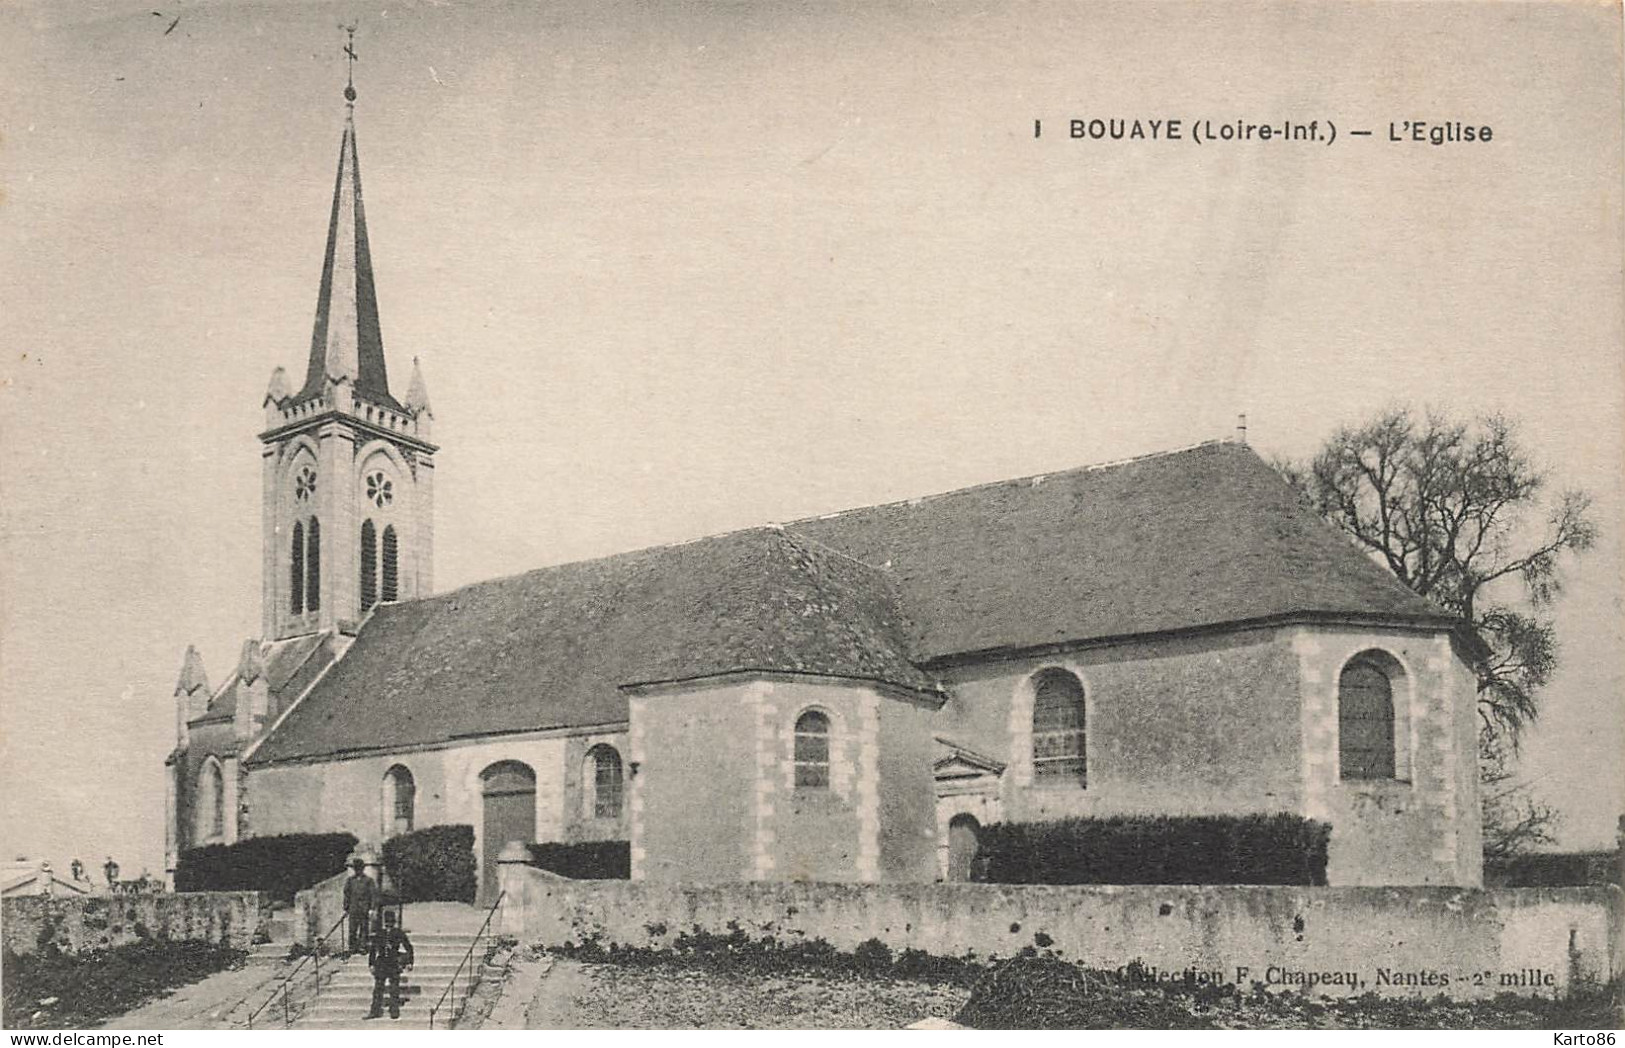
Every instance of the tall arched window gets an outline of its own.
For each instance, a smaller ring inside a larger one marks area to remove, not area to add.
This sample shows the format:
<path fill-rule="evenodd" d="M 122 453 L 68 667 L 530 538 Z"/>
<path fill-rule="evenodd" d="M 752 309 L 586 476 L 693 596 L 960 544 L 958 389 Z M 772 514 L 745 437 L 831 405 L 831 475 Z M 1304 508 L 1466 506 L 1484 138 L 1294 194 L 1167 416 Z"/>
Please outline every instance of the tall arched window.
<path fill-rule="evenodd" d="M 320 609 L 320 526 L 317 517 L 311 517 L 307 533 L 306 559 L 306 610 L 314 612 Z"/>
<path fill-rule="evenodd" d="M 402 765 L 394 765 L 385 773 L 383 796 L 383 834 L 388 837 L 410 832 L 413 828 L 415 809 L 415 781 L 409 769 Z"/>
<path fill-rule="evenodd" d="M 623 796 L 622 764 L 619 754 L 612 746 L 601 744 L 591 748 L 586 756 L 584 771 L 584 810 L 588 817 L 602 819 L 619 818 L 622 810 Z"/>
<path fill-rule="evenodd" d="M 377 602 L 377 548 L 375 527 L 370 519 L 364 522 L 361 529 L 360 544 L 360 587 L 361 611 L 368 611 Z"/>
<path fill-rule="evenodd" d="M 1395 778 L 1395 713 L 1390 673 L 1375 656 L 1369 654 L 1357 657 L 1345 666 L 1340 676 L 1338 698 L 1339 752 L 1341 778 L 1359 780 Z"/>
<path fill-rule="evenodd" d="M 290 568 L 290 609 L 293 614 L 301 614 L 304 609 L 305 552 L 304 531 L 302 522 L 295 522 L 292 533 Z"/>
<path fill-rule="evenodd" d="M 830 780 L 830 722 L 828 716 L 820 711 L 810 710 L 801 714 L 794 725 L 794 783 L 797 790 L 822 790 L 828 788 Z"/>
<path fill-rule="evenodd" d="M 1086 750 L 1086 718 L 1084 689 L 1076 676 L 1066 670 L 1052 668 L 1041 671 L 1033 680 L 1034 691 L 1032 728 L 1033 748 L 1033 772 L 1035 782 L 1052 785 L 1087 785 Z"/>
<path fill-rule="evenodd" d="M 382 538 L 382 599 L 387 602 L 398 600 L 397 540 L 394 525 L 385 527 Z"/>
<path fill-rule="evenodd" d="M 225 830 L 225 805 L 223 773 L 219 762 L 211 758 L 205 761 L 199 773 L 196 803 L 196 827 L 198 836 L 202 841 L 223 837 Z"/>

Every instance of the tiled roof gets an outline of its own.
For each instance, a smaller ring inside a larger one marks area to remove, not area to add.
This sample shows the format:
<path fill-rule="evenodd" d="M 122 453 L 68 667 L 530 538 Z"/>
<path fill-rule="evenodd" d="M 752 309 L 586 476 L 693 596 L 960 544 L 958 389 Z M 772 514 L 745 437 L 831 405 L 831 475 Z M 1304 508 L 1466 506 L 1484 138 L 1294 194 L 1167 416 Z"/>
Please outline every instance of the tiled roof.
<path fill-rule="evenodd" d="M 693 542 L 554 567 L 463 588 L 444 595 L 377 608 L 346 655 L 252 756 L 255 763 L 335 752 L 404 745 L 497 733 L 619 723 L 628 719 L 622 685 L 681 681 L 744 670 L 856 678 L 924 691 L 935 685 L 908 660 L 899 640 L 907 631 L 884 574 L 765 526 Z"/>
<path fill-rule="evenodd" d="M 1275 471 L 1244 445 L 1216 443 L 1116 464 L 991 484 L 934 497 L 859 509 L 787 525 L 792 530 L 888 570 L 915 626 L 908 648 L 922 662 L 966 654 L 1169 631 L 1304 613 L 1436 622 L 1448 620 L 1301 504 Z"/>
<path fill-rule="evenodd" d="M 930 690 L 933 679 L 919 667 L 952 657 L 1304 614 L 1443 625 L 1450 622 L 1303 507 L 1271 469 L 1244 446 L 1207 445 L 1186 451 L 1009 482 L 534 571 L 376 610 L 347 653 L 251 757 L 257 763 L 500 733 L 625 722 L 625 687 L 747 670 L 817 674 Z"/>
<path fill-rule="evenodd" d="M 331 637 L 325 633 L 313 634 L 261 643 L 258 658 L 259 671 L 266 675 L 272 709 L 284 708 L 305 689 L 332 657 Z M 242 677 L 240 665 L 212 699 L 206 712 L 190 723 L 197 724 L 234 718 Z"/>

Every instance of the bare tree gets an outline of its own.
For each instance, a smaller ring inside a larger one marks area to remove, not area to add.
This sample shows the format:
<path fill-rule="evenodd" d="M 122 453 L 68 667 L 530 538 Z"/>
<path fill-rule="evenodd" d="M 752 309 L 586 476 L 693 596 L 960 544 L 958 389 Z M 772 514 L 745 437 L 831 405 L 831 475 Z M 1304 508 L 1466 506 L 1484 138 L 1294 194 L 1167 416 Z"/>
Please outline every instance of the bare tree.
<path fill-rule="evenodd" d="M 1484 827 L 1483 856 L 1486 865 L 1504 861 L 1540 846 L 1556 843 L 1555 830 L 1562 816 L 1551 807 L 1535 800 L 1529 787 L 1516 774 L 1512 757 L 1494 733 L 1486 729 L 1480 733 L 1480 773 L 1481 805 Z"/>
<path fill-rule="evenodd" d="M 1463 422 L 1430 412 L 1422 417 L 1403 407 L 1389 409 L 1362 426 L 1339 428 L 1308 464 L 1277 462 L 1277 467 L 1316 512 L 1347 534 L 1407 586 L 1461 620 L 1484 644 L 1488 655 L 1478 665 L 1478 709 L 1482 723 L 1482 753 L 1487 849 L 1520 849 L 1548 841 L 1555 812 L 1535 803 L 1510 770 L 1522 729 L 1539 715 L 1538 692 L 1557 667 L 1558 645 L 1549 610 L 1562 591 L 1563 559 L 1589 549 L 1597 537 L 1588 495 L 1575 489 L 1549 495 L 1549 478 L 1521 445 L 1514 422 L 1498 414 Z"/>

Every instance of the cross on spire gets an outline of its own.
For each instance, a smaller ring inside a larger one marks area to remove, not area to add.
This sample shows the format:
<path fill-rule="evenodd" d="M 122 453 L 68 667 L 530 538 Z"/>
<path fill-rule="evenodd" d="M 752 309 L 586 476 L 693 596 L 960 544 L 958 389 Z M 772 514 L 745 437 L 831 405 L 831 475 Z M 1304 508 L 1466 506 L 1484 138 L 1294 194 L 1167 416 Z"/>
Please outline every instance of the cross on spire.
<path fill-rule="evenodd" d="M 354 36 L 357 25 L 353 24 L 339 26 L 347 32 L 348 38 L 343 48 L 343 52 L 347 58 L 347 84 L 344 94 L 347 101 L 353 105 L 356 98 L 356 94 L 353 84 L 353 67 L 359 56 L 354 47 Z"/>

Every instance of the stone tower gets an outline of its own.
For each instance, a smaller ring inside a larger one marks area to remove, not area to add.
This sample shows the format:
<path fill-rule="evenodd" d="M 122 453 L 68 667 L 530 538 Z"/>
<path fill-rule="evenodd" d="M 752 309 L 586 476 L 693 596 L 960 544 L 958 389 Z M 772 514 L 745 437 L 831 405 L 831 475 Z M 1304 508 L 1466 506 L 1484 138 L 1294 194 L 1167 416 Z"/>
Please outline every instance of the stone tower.
<path fill-rule="evenodd" d="M 354 121 L 354 90 L 346 88 L 347 109 L 307 369 L 303 384 L 294 390 L 281 366 L 274 371 L 263 404 L 263 637 L 272 640 L 334 628 L 349 630 L 377 603 L 411 598 L 432 592 L 434 444 L 429 442 L 432 414 L 417 360 L 404 401 L 395 399 L 389 388 L 362 195 Z"/>

